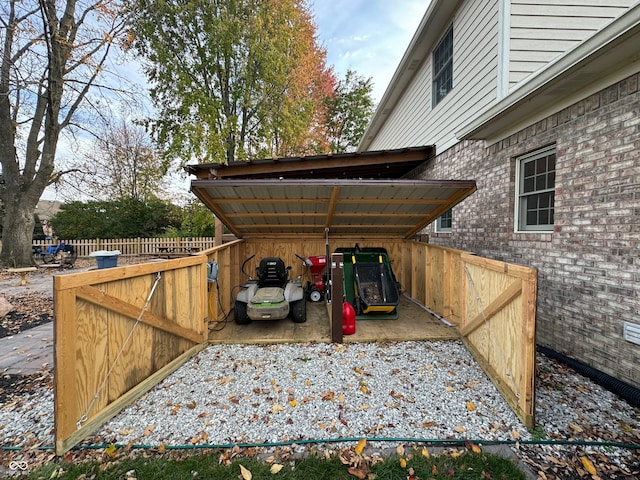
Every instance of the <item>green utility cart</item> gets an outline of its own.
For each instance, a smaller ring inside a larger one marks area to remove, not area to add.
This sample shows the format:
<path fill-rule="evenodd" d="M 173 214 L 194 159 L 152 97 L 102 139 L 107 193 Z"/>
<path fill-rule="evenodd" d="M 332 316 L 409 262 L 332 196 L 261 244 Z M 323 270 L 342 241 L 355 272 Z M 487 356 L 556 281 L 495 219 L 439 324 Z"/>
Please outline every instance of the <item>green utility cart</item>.
<path fill-rule="evenodd" d="M 343 253 L 343 285 L 345 300 L 353 306 L 358 320 L 377 319 L 397 319 L 398 315 L 397 308 L 399 301 L 399 287 L 391 267 L 386 249 L 379 247 L 358 248 L 357 244 L 354 248 L 337 248 L 336 253 Z"/>

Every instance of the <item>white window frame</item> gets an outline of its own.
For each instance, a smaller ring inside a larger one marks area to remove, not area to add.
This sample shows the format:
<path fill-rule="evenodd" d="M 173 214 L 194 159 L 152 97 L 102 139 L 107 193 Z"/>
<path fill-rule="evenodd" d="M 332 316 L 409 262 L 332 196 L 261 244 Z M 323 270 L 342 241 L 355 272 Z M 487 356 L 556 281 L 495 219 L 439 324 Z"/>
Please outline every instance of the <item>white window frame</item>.
<path fill-rule="evenodd" d="M 454 49 L 453 26 L 451 24 L 432 53 L 432 108 L 438 105 L 453 89 L 453 65 Z M 440 67 L 440 70 L 436 71 L 436 53 L 442 48 L 444 48 L 450 37 L 450 56 L 444 65 Z M 448 88 L 445 92 L 438 94 L 436 87 L 437 83 L 440 81 L 444 74 L 450 75 L 450 84 Z"/>
<path fill-rule="evenodd" d="M 546 233 L 553 232 L 555 223 L 538 225 L 526 225 L 526 218 L 527 198 L 540 194 L 551 193 L 551 198 L 553 205 L 551 211 L 555 210 L 555 167 L 554 170 L 554 179 L 552 187 L 524 193 L 524 164 L 536 160 L 547 157 L 552 154 L 556 155 L 556 148 L 554 144 L 529 153 L 516 158 L 515 186 L 516 188 L 515 194 L 514 231 L 517 233 Z"/>
<path fill-rule="evenodd" d="M 437 218 L 435 228 L 435 232 L 438 233 L 451 233 L 452 231 L 452 222 L 453 218 L 452 211 L 451 209 L 444 214 Z M 450 212 L 451 218 L 451 226 L 447 227 L 443 227 L 442 224 L 442 219 L 445 214 Z"/>

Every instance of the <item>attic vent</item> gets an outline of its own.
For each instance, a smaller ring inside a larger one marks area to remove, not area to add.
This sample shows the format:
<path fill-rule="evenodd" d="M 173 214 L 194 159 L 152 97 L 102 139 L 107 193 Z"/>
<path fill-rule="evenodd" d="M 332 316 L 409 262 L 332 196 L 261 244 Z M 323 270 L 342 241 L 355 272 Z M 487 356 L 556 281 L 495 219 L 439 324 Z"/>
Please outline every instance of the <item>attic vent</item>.
<path fill-rule="evenodd" d="M 407 70 L 411 71 L 416 69 L 418 66 L 420 62 L 420 60 L 418 59 L 413 59 L 407 68 Z"/>

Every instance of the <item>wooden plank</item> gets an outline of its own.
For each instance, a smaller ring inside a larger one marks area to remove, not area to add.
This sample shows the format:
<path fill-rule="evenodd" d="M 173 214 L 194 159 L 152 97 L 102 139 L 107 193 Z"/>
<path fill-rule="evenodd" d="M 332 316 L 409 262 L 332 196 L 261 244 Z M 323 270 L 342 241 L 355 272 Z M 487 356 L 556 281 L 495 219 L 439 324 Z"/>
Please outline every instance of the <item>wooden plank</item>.
<path fill-rule="evenodd" d="M 356 334 L 344 337 L 345 342 L 351 343 L 364 342 L 397 341 L 453 340 L 459 338 L 459 333 L 456 328 L 448 326 L 427 312 L 419 302 L 411 300 L 408 296 L 402 294 L 398 307 L 398 320 L 375 320 L 372 315 L 372 319 L 356 321 Z"/>
<path fill-rule="evenodd" d="M 343 253 L 335 253 L 331 255 L 331 271 L 332 287 L 331 300 L 332 304 L 331 317 L 331 341 L 335 343 L 343 343 L 342 320 L 343 286 Z"/>
<path fill-rule="evenodd" d="M 483 323 L 490 320 L 494 315 L 500 311 L 509 303 L 522 293 L 522 281 L 519 279 L 511 283 L 511 285 L 499 295 L 479 314 L 474 317 L 471 321 L 467 322 L 461 330 L 462 335 L 466 336 L 477 329 Z"/>
<path fill-rule="evenodd" d="M 502 272 L 506 274 L 526 280 L 530 279 L 531 267 L 508 263 L 501 261 L 480 257 L 473 254 L 464 252 L 465 253 L 461 253 L 461 258 L 465 263 L 475 265 L 485 269 L 498 272 Z"/>
<path fill-rule="evenodd" d="M 54 277 L 54 313 L 55 317 L 54 328 L 54 415 L 56 430 L 56 440 L 70 436 L 76 430 L 76 423 L 82 414 L 82 406 L 79 400 L 76 387 L 76 349 L 75 340 L 77 336 L 75 308 L 75 295 L 73 291 L 60 292 L 57 288 L 58 277 Z"/>
<path fill-rule="evenodd" d="M 60 276 L 59 289 L 76 288 L 85 285 L 92 285 L 130 278 L 138 276 L 177 269 L 200 264 L 206 263 L 206 255 L 202 254 L 195 255 L 174 259 L 108 268 L 103 269 L 91 270 L 84 272 L 76 272 L 72 274 Z"/>
<path fill-rule="evenodd" d="M 140 314 L 142 306 L 133 305 L 103 292 L 95 287 L 86 286 L 77 288 L 77 297 L 110 310 L 126 316 L 131 319 L 136 320 Z M 157 315 L 149 311 L 145 311 L 140 318 L 141 322 L 177 336 L 183 337 L 195 343 L 202 342 L 206 336 L 202 328 L 199 332 L 195 332 L 179 325 L 172 323 Z"/>

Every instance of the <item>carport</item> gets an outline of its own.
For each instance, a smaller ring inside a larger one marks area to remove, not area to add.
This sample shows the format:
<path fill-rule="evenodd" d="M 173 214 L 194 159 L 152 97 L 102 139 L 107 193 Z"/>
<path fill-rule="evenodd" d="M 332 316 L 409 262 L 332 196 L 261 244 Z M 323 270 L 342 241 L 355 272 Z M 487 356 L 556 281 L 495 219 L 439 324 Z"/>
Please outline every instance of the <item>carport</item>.
<path fill-rule="evenodd" d="M 534 425 L 534 397 L 536 270 L 479 257 L 471 253 L 438 247 L 419 241 L 414 237 L 422 228 L 475 191 L 475 181 L 409 180 L 408 173 L 432 157 L 433 147 L 420 148 L 288 159 L 270 159 L 231 165 L 196 165 L 187 169 L 198 178 L 192 181 L 192 190 L 236 236 L 236 240 L 184 258 L 58 276 L 54 278 L 55 389 L 56 453 L 63 453 L 212 342 L 342 341 L 340 302 L 316 306 L 317 330 L 311 320 L 281 334 L 265 321 L 257 332 L 215 328 L 210 333 L 207 325 L 221 326 L 233 307 L 234 289 L 246 281 L 241 272 L 242 261 L 250 256 L 278 256 L 293 266 L 297 257 L 325 254 L 327 231 L 331 252 L 343 246 L 385 247 L 406 297 L 398 308 L 406 312 L 396 321 L 375 321 L 365 328 L 360 321 L 356 335 L 347 341 L 392 339 L 390 331 L 413 332 L 415 340 L 428 340 L 427 329 L 419 324 L 423 314 L 434 325 L 452 332 L 437 316 L 449 322 L 479 363 L 526 426 Z M 331 254 L 333 298 L 341 298 L 341 254 Z M 216 283 L 207 282 L 207 264 L 216 261 L 219 267 Z"/>

